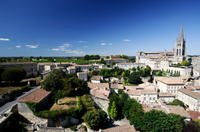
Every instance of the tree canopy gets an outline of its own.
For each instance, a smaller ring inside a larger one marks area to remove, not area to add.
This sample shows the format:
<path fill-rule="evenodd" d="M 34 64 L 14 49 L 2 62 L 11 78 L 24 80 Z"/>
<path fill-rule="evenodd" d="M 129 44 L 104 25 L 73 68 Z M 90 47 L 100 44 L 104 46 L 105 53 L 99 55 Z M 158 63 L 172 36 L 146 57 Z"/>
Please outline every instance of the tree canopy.
<path fill-rule="evenodd" d="M 100 128 L 105 127 L 105 126 L 108 122 L 107 115 L 104 111 L 100 110 L 91 110 L 93 111 L 88 111 L 83 117 L 84 122 L 92 129 L 94 130 L 98 130 Z"/>
<path fill-rule="evenodd" d="M 2 80 L 16 83 L 20 82 L 21 80 L 25 78 L 26 74 L 25 70 L 24 69 L 19 67 L 20 68 L 11 68 L 4 70 L 2 74 L 1 75 Z"/>
<path fill-rule="evenodd" d="M 181 62 L 181 66 L 189 66 L 191 64 L 186 60 Z"/>
<path fill-rule="evenodd" d="M 63 71 L 60 69 L 55 69 L 50 73 L 51 74 L 47 76 L 42 85 L 43 88 L 48 91 L 56 91 L 60 89 L 63 89 L 64 85 L 63 87 L 63 80 L 62 80 L 65 76 Z"/>
<path fill-rule="evenodd" d="M 100 56 L 98 55 L 86 55 L 82 58 L 85 60 L 96 60 L 100 59 Z"/>

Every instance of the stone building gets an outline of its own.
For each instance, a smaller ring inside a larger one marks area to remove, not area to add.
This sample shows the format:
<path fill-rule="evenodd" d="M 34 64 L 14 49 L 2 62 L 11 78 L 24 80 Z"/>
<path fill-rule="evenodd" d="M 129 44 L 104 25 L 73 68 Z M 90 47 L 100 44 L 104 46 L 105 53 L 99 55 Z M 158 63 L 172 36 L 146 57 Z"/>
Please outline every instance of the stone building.
<path fill-rule="evenodd" d="M 38 74 L 37 67 L 37 63 L 27 62 L 6 62 L 4 63 L 0 63 L 0 66 L 4 68 L 5 69 L 19 67 L 23 68 L 26 72 L 26 76 L 28 77 L 37 76 Z"/>
<path fill-rule="evenodd" d="M 142 52 L 144 51 L 137 52 L 136 61 L 136 63 L 145 63 L 145 65 L 149 65 L 152 69 L 159 69 L 161 70 L 163 68 L 161 63 L 162 61 L 166 61 L 172 64 L 176 64 L 181 62 L 186 59 L 186 42 L 183 33 L 183 28 L 181 25 L 181 28 L 179 36 L 176 41 L 175 47 L 172 51 L 168 52 L 167 51 L 161 52 Z"/>

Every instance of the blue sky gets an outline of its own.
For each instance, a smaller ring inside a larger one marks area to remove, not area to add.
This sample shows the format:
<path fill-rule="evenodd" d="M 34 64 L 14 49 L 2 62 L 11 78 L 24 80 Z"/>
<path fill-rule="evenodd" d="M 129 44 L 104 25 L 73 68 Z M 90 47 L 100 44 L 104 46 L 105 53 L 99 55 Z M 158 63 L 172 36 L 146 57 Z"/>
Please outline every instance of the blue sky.
<path fill-rule="evenodd" d="M 200 1 L 184 0 L 0 0 L 0 56 L 81 56 L 87 54 L 95 54 L 106 55 L 117 54 L 136 55 L 136 51 L 165 51 L 163 50 L 172 51 L 182 23 L 185 39 L 186 37 L 187 54 L 194 55 L 200 55 L 200 36 Z"/>

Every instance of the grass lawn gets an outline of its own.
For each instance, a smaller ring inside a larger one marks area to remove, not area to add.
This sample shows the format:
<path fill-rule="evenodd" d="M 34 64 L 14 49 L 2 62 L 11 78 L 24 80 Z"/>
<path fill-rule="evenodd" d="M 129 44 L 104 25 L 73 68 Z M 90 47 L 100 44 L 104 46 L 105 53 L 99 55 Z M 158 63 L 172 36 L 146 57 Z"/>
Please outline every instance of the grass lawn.
<path fill-rule="evenodd" d="M 2 95 L 8 92 L 8 91 L 17 90 L 15 89 L 19 89 L 23 86 L 15 86 L 17 87 L 13 86 L 8 86 L 6 87 L 0 87 L 0 95 Z"/>
<path fill-rule="evenodd" d="M 54 105 L 49 109 L 52 110 L 66 110 L 73 107 L 76 107 L 77 100 L 76 97 L 64 97 L 66 98 L 59 99 L 56 104 L 55 102 Z"/>

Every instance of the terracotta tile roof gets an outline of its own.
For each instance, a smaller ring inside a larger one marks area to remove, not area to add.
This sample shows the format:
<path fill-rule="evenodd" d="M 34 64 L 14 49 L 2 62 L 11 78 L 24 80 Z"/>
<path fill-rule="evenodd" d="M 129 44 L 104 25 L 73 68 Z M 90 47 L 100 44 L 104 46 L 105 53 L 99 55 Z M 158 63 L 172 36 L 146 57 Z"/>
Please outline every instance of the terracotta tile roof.
<path fill-rule="evenodd" d="M 195 120 L 200 119 L 200 112 L 194 111 L 187 111 L 191 117 L 193 121 L 194 120 L 195 122 Z"/>
<path fill-rule="evenodd" d="M 109 83 L 92 83 L 88 82 L 88 86 L 90 89 L 99 88 L 105 88 L 103 87 L 109 88 Z"/>
<path fill-rule="evenodd" d="M 18 101 L 22 102 L 33 102 L 38 103 L 44 99 L 44 98 L 50 94 L 51 93 L 42 89 L 39 89 L 35 90 L 35 91 L 31 93 L 26 96 L 25 96 Z"/>
<path fill-rule="evenodd" d="M 125 86 L 125 87 L 127 90 L 127 94 L 134 95 L 139 95 L 137 96 L 144 94 L 157 94 L 156 90 L 154 88 L 148 87 L 144 88 L 146 87 L 134 86 Z"/>
<path fill-rule="evenodd" d="M 102 130 L 102 132 L 136 132 L 135 128 L 132 126 L 128 124 L 124 124 L 126 125 L 117 126 L 109 128 Z"/>
<path fill-rule="evenodd" d="M 148 111 L 154 110 L 161 111 L 167 114 L 167 112 L 165 108 L 161 108 L 161 106 L 154 107 L 150 107 L 145 104 L 142 104 L 143 110 L 146 112 L 150 112 Z"/>
<path fill-rule="evenodd" d="M 95 89 L 91 89 L 90 93 L 92 93 L 90 94 L 94 96 L 94 97 L 106 100 L 110 100 L 108 98 L 110 93 L 110 89 L 108 88 L 97 88 Z"/>
<path fill-rule="evenodd" d="M 155 80 L 158 81 L 159 81 L 166 84 L 171 84 L 180 85 L 184 85 L 185 84 L 183 78 L 177 77 L 156 77 Z"/>
<path fill-rule="evenodd" d="M 125 87 L 121 84 L 111 84 L 111 88 L 116 89 L 123 89 Z"/>
<path fill-rule="evenodd" d="M 184 117 L 191 118 L 187 111 L 182 107 L 181 106 L 167 105 L 168 110 L 169 108 L 170 113 L 176 114 Z"/>
<path fill-rule="evenodd" d="M 164 112 L 167 114 L 171 113 L 179 115 L 187 118 L 191 118 L 187 111 L 182 107 L 180 106 L 166 105 L 162 107 L 161 106 L 151 107 L 148 106 L 144 104 L 142 106 L 145 112 L 148 112 L 152 110 L 156 110 Z"/>
<path fill-rule="evenodd" d="M 200 92 L 194 92 L 188 89 L 182 88 L 178 90 L 180 91 L 178 92 L 181 92 L 189 96 L 198 100 L 200 100 Z"/>
<path fill-rule="evenodd" d="M 94 76 L 90 79 L 92 80 L 96 80 L 100 81 L 103 77 L 101 76 Z"/>

